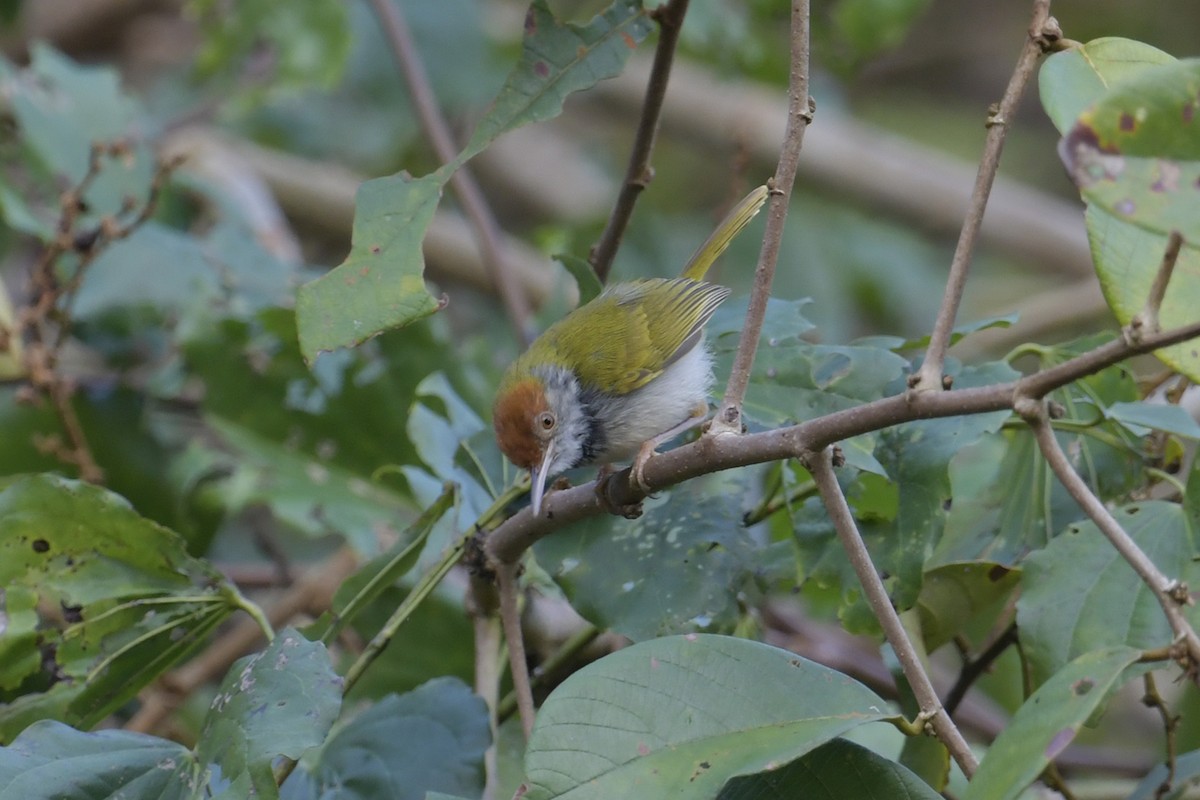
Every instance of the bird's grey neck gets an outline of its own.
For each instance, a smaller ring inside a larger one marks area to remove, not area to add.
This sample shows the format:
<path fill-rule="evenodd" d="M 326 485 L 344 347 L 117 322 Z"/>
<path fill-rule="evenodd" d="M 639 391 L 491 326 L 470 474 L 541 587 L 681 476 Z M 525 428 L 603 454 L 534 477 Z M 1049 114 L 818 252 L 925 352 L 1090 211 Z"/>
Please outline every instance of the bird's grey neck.
<path fill-rule="evenodd" d="M 560 440 L 566 445 L 563 454 L 569 454 L 568 462 L 560 468 L 567 469 L 592 463 L 603 453 L 606 443 L 599 408 L 603 400 L 602 394 L 594 388 L 582 386 L 574 374 L 565 368 L 555 366 L 535 367 L 533 371 L 543 382 L 548 405 L 558 418 Z"/>

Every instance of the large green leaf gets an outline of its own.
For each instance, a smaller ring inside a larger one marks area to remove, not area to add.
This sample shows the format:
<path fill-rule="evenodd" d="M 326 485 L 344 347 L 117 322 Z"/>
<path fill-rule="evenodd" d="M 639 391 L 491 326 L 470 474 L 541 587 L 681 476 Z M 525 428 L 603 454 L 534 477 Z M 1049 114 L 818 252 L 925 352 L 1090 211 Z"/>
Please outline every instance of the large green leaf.
<path fill-rule="evenodd" d="M 927 652 L 931 652 L 961 634 L 966 626 L 976 615 L 1009 595 L 1018 583 L 1020 572 L 999 564 L 983 562 L 961 562 L 938 566 L 926 572 L 917 601 L 921 630 Z"/>
<path fill-rule="evenodd" d="M 539 541 L 534 549 L 539 562 L 559 583 L 580 613 L 602 628 L 610 628 L 635 640 L 691 631 L 728 632 L 735 627 L 747 595 L 759 592 L 761 549 L 741 526 L 741 510 L 733 500 L 745 491 L 737 476 L 720 476 L 676 487 L 664 501 L 647 501 L 643 515 L 632 522 L 603 516 L 582 521 Z"/>
<path fill-rule="evenodd" d="M 756 775 L 732 779 L 718 795 L 718 800 L 793 800 L 799 797 L 809 800 L 938 800 L 941 796 L 919 777 L 906 768 L 860 745 L 838 738 L 820 746 L 787 765 Z"/>
<path fill-rule="evenodd" d="M 1193 790 L 1200 779 L 1200 751 L 1192 751 L 1175 757 L 1171 770 L 1164 764 L 1158 764 L 1140 782 L 1128 800 L 1182 800 Z M 1171 789 L 1164 794 L 1158 791 L 1166 780 L 1172 780 Z"/>
<path fill-rule="evenodd" d="M 1072 742 L 1081 727 L 1106 698 L 1126 668 L 1139 660 L 1140 651 L 1119 646 L 1087 653 L 1067 665 L 1044 684 L 1020 708 L 1010 723 L 993 743 L 963 796 L 963 800 L 1013 800 L 1037 777 L 1046 766 Z"/>
<path fill-rule="evenodd" d="M 272 768 L 277 756 L 298 759 L 308 750 L 322 744 L 341 708 L 342 680 L 332 669 L 328 652 L 322 644 L 310 642 L 293 629 L 282 630 L 264 651 L 239 660 L 230 668 L 211 705 L 196 750 L 196 758 L 202 766 L 220 777 L 222 796 L 275 798 L 277 794 Z"/>
<path fill-rule="evenodd" d="M 0 707 L 0 739 L 8 739 L 37 718 L 54 717 L 81 727 L 94 725 L 186 654 L 234 609 L 246 603 L 212 567 L 187 555 L 184 541 L 171 531 L 137 515 L 122 498 L 95 487 L 49 475 L 13 478 L 0 492 L 0 582 L 14 611 L 0 639 L 0 690 L 21 694 L 16 701 Z"/>
<path fill-rule="evenodd" d="M 424 256 L 420 247 L 441 195 L 443 180 L 435 176 L 417 178 L 401 174 L 368 181 L 358 189 L 350 255 L 337 268 L 300 288 L 297 300 L 297 322 L 301 351 L 310 364 L 320 352 L 355 345 L 388 329 L 406 325 L 439 310 L 439 302 L 427 292 L 424 282 Z"/>
<path fill-rule="evenodd" d="M 1022 644 L 1036 683 L 1041 683 L 1079 655 L 1114 644 L 1146 649 L 1169 646 L 1174 637 L 1155 596 L 1091 521 L 1074 524 L 1042 550 L 1031 555 L 1025 563 L 1017 615 Z M 1156 500 L 1117 509 L 1114 515 L 1123 528 L 1163 573 L 1195 586 L 1200 580 L 1200 565 L 1193 561 L 1197 552 L 1196 535 L 1186 511 L 1179 505 Z M 1186 611 L 1193 625 L 1200 624 L 1200 610 L 1192 606 Z"/>
<path fill-rule="evenodd" d="M 871 691 L 843 675 L 782 650 L 746 640 L 702 634 L 668 637 L 638 644 L 604 658 L 572 675 L 551 694 L 539 711 L 526 754 L 527 800 L 672 796 L 685 786 L 693 797 L 712 797 L 733 777 L 755 774 L 791 761 L 856 726 L 889 717 L 887 705 Z"/>
<path fill-rule="evenodd" d="M 652 27 L 648 14 L 642 9 L 642 0 L 616 0 L 586 25 L 564 24 L 555 18 L 546 0 L 534 0 L 525 17 L 522 56 L 486 114 L 480 121 L 466 146 L 449 168 L 454 169 L 476 155 L 501 134 L 526 124 L 545 120 L 558 115 L 567 96 L 620 73 L 638 43 L 647 36 Z"/>
<path fill-rule="evenodd" d="M 188 749 L 175 742 L 146 735 L 116 730 L 85 733 L 58 722 L 46 720 L 30 726 L 8 747 L 0 747 L 0 800 L 30 800 L 34 798 L 68 798 L 72 800 L 114 800 L 118 798 L 155 798 L 159 800 L 189 800 L 198 797 L 199 768 Z"/>
<path fill-rule="evenodd" d="M 348 800 L 375 800 L 386 797 L 396 800 L 423 800 L 429 790 L 477 798 L 483 788 L 483 755 L 492 742 L 487 707 L 463 682 L 450 678 L 438 678 L 404 695 L 390 695 L 345 724 L 324 746 L 315 761 L 304 797 L 336 796 Z M 285 791 L 289 799 L 299 795 Z"/>
<path fill-rule="evenodd" d="M 1136 138 L 1129 155 L 1144 168 L 1182 146 L 1183 163 L 1196 164 L 1195 146 L 1188 156 L 1188 129 L 1183 123 L 1186 105 L 1171 117 L 1169 96 L 1174 79 L 1163 86 L 1142 87 L 1143 80 L 1157 83 L 1156 69 L 1181 70 L 1178 79 L 1186 83 L 1186 73 L 1196 67 L 1180 66 L 1171 55 L 1139 42 L 1105 37 L 1049 57 L 1040 73 L 1040 93 L 1046 110 L 1063 136 L 1084 136 L 1085 158 L 1103 164 L 1108 154 L 1095 152 L 1099 139 L 1089 145 L 1086 130 L 1100 126 L 1094 134 Z M 1143 307 L 1168 240 L 1155 208 L 1170 195 L 1184 198 L 1169 202 L 1172 207 L 1181 207 L 1184 217 L 1193 221 L 1198 217 L 1194 202 L 1189 207 L 1185 192 L 1155 191 L 1152 182 L 1109 203 L 1101 195 L 1089 204 L 1086 219 L 1092 254 L 1106 300 L 1121 324 L 1127 324 Z M 1200 274 L 1200 248 L 1194 235 L 1182 247 L 1170 289 L 1160 311 L 1160 324 L 1167 328 L 1191 322 L 1200 291 L 1193 276 Z M 1200 356 L 1187 343 L 1156 352 L 1163 361 L 1195 378 L 1200 377 Z M 1156 109 L 1156 117 L 1165 112 L 1165 121 L 1154 122 L 1162 131 L 1137 125 L 1123 132 L 1122 109 L 1134 108 L 1135 119 Z M 1153 152 L 1134 155 L 1146 146 Z M 1143 106 L 1142 88 L 1149 90 Z M 1146 227 L 1148 211 L 1153 227 Z M 1132 208 L 1125 204 L 1126 199 L 1136 202 Z M 1173 145 L 1172 136 L 1184 138 Z M 1126 158 L 1113 153 L 1114 160 Z"/>
<path fill-rule="evenodd" d="M 1059 153 L 1086 200 L 1125 220 L 1159 234 L 1179 231 L 1187 241 L 1200 242 L 1200 201 L 1194 194 L 1200 174 L 1200 138 L 1195 135 L 1194 122 L 1200 89 L 1200 60 L 1186 60 L 1175 63 L 1149 67 L 1119 82 L 1079 115 L 1071 129 L 1064 134 Z"/>

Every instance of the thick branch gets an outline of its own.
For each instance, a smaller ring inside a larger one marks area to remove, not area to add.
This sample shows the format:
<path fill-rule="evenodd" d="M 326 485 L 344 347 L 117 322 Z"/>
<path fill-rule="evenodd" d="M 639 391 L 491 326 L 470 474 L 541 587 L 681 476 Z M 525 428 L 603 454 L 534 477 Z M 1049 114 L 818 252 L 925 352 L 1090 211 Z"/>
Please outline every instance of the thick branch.
<path fill-rule="evenodd" d="M 833 468 L 831 449 L 827 447 L 805 459 L 805 463 L 813 476 L 841 543 L 860 582 L 867 600 L 897 658 L 919 704 L 922 718 L 926 719 L 966 776 L 970 778 L 978 767 L 978 763 L 968 744 L 942 705 L 914 647 L 907 634 L 857 528 L 853 514 L 838 483 Z"/>
<path fill-rule="evenodd" d="M 1024 91 L 1036 68 L 1039 59 L 1050 41 L 1060 37 L 1057 24 L 1049 15 L 1049 0 L 1035 0 L 1029 35 L 1003 97 L 995 111 L 989 115 L 985 145 L 974 187 L 952 261 L 943 300 L 936 319 L 924 362 L 910 384 L 915 391 L 932 391 L 942 389 L 944 359 L 964 289 L 967 275 L 988 200 L 998 167 L 1009 125 L 1014 116 Z"/>
<path fill-rule="evenodd" d="M 760 252 L 746 317 L 724 397 L 709 430 L 709 435 L 740 434 L 742 426 L 741 411 L 762 328 L 784 230 L 792 187 L 794 183 L 804 135 L 812 116 L 809 92 L 809 0 L 793 0 L 791 15 L 791 51 L 789 81 L 788 121 L 775 175 L 769 184 L 771 191 L 763 242 Z"/>
<path fill-rule="evenodd" d="M 601 283 L 606 283 L 619 245 L 630 220 L 638 197 L 654 176 L 650 161 L 656 139 L 666 91 L 683 21 L 690 0 L 670 0 L 652 14 L 660 26 L 660 34 L 651 71 L 647 83 L 645 97 L 629 161 L 621 190 L 606 226 L 590 257 L 591 264 Z"/>
<path fill-rule="evenodd" d="M 891 396 L 788 427 L 742 436 L 708 437 L 657 456 L 646 463 L 642 477 L 653 492 L 701 475 L 748 465 L 798 457 L 850 437 L 918 419 L 936 418 L 1011 409 L 1017 397 L 1038 397 L 1128 358 L 1200 336 L 1200 320 L 1184 327 L 1143 337 L 1136 344 L 1120 338 L 1051 368 L 1011 382 L 935 393 L 910 393 Z M 604 513 L 593 482 L 548 494 L 543 505 L 544 515 L 535 519 L 527 508 L 510 518 L 489 534 L 485 548 L 490 561 L 510 564 L 539 539 L 575 521 Z M 629 486 L 627 469 L 605 482 L 609 503 L 617 507 L 637 502 L 643 495 Z"/>
<path fill-rule="evenodd" d="M 388 42 L 400 66 L 405 83 L 410 93 L 423 131 L 439 159 L 444 163 L 452 162 L 458 151 L 448 125 L 441 112 L 406 20 L 391 0 L 369 0 L 384 30 Z M 477 182 L 465 166 L 455 171 L 449 181 L 475 231 L 510 321 L 523 345 L 528 345 L 533 339 L 529 307 L 502 249 L 499 227 Z"/>

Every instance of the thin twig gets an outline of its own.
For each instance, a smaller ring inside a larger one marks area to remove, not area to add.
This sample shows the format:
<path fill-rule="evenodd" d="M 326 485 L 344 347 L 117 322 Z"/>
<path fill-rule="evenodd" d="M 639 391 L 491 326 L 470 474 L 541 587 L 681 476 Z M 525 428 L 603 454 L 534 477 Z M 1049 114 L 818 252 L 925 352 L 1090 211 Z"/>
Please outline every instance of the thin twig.
<path fill-rule="evenodd" d="M 493 582 L 473 574 L 470 580 L 465 605 L 472 622 L 474 637 L 474 688 L 477 695 L 484 699 L 489 713 L 489 725 L 492 735 L 492 743 L 484 755 L 485 785 L 481 800 L 492 800 L 496 798 L 499 779 L 497 753 L 500 712 L 499 690 L 501 673 L 500 663 L 503 641 L 495 606 L 496 594 Z"/>
<path fill-rule="evenodd" d="M 1156 332 L 1160 329 L 1159 314 L 1166 290 L 1172 276 L 1183 242 L 1181 234 L 1174 230 L 1169 236 L 1161 262 L 1144 307 L 1130 322 L 1126 334 L 1135 338 L 1141 336 L 1145 331 Z"/>
<path fill-rule="evenodd" d="M 1076 472 L 1055 436 L 1044 401 L 1040 399 L 1020 399 L 1016 405 L 1016 411 L 1023 416 L 1031 427 L 1044 458 L 1067 491 L 1093 521 L 1125 561 L 1131 566 L 1157 599 L 1182 650 L 1178 658 L 1190 678 L 1195 680 L 1200 668 L 1200 639 L 1181 609 L 1191 602 L 1186 584 L 1164 575 L 1127 533 Z"/>
<path fill-rule="evenodd" d="M 527 740 L 532 732 L 535 714 L 520 618 L 519 600 L 518 563 L 500 564 L 497 569 L 500 602 L 500 614 L 509 653 L 510 670 L 523 730 Z"/>
<path fill-rule="evenodd" d="M 1017 642 L 1017 628 L 1013 622 L 981 653 L 975 658 L 966 660 L 955 683 L 947 694 L 944 706 L 948 714 L 953 715 L 971 687 L 993 664 L 1008 648 Z"/>
<path fill-rule="evenodd" d="M 695 477 L 737 467 L 793 458 L 848 438 L 918 419 L 939 418 L 1012 409 L 1016 397 L 1038 397 L 1126 359 L 1200 336 L 1200 320 L 1172 330 L 1145 336 L 1137 344 L 1118 338 L 1067 361 L 1012 382 L 932 393 L 894 395 L 787 427 L 742 436 L 702 437 L 699 441 L 662 453 L 646 463 L 643 475 L 648 489 L 661 490 Z M 535 518 L 527 508 L 506 520 L 490 534 L 485 546 L 489 563 L 510 563 L 520 558 L 522 553 L 536 541 L 570 523 L 604 513 L 607 508 L 597 500 L 595 481 L 546 495 L 543 515 Z M 617 506 L 635 503 L 645 495 L 630 485 L 626 469 L 606 482 L 607 502 Z"/>
<path fill-rule="evenodd" d="M 920 706 L 921 714 L 968 778 L 973 775 L 979 764 L 961 733 L 940 702 L 913 644 L 910 640 L 868 552 L 834 472 L 832 448 L 825 448 L 804 460 L 816 483 L 839 539 L 858 578 L 870 606 L 896 656 Z"/>
<path fill-rule="evenodd" d="M 1167 774 L 1161 784 L 1155 789 L 1154 800 L 1161 800 L 1170 792 L 1175 781 L 1177 752 L 1176 733 L 1180 719 L 1179 715 L 1174 715 L 1166 702 L 1159 692 L 1152 672 L 1148 672 L 1143 676 L 1144 692 L 1141 702 L 1147 707 L 1156 709 L 1162 718 L 1166 742 L 1166 756 L 1165 763 Z"/>
<path fill-rule="evenodd" d="M 746 316 L 724 397 L 706 434 L 713 437 L 742 433 L 741 407 L 744 400 L 764 320 L 787 216 L 790 197 L 795 178 L 805 131 L 812 119 L 813 108 L 809 94 L 809 21 L 810 17 L 809 0 L 792 0 L 791 19 L 788 120 L 775 174 L 769 184 L 771 195 L 763 239 Z"/>
<path fill-rule="evenodd" d="M 637 199 L 653 177 L 653 170 L 650 163 L 659 125 L 663 104 L 682 25 L 690 0 L 670 0 L 666 4 L 651 12 L 652 18 L 658 21 L 660 32 L 639 121 L 622 187 L 603 233 L 593 248 L 589 259 L 601 284 L 607 281 L 616 253 L 632 215 Z"/>
<path fill-rule="evenodd" d="M 399 66 L 425 136 L 442 163 L 450 163 L 459 152 L 448 125 L 439 107 L 430 82 L 405 18 L 392 0 L 369 0 Z M 458 197 L 473 227 L 510 322 L 523 345 L 528 345 L 533 339 L 528 301 L 519 290 L 519 282 L 513 274 L 500 242 L 500 229 L 481 189 L 466 166 L 462 166 L 450 177 L 450 185 Z"/>
<path fill-rule="evenodd" d="M 943 369 L 945 352 L 949 345 L 954 324 L 988 200 L 996 174 L 1009 126 L 1014 117 L 1021 98 L 1043 52 L 1061 36 L 1057 23 L 1049 15 L 1050 0 L 1034 0 L 1033 16 L 1027 39 L 1002 99 L 996 108 L 989 113 L 984 150 L 951 265 L 942 304 L 939 309 L 924 360 L 919 371 L 910 378 L 910 387 L 916 391 L 933 391 L 943 389 Z"/>

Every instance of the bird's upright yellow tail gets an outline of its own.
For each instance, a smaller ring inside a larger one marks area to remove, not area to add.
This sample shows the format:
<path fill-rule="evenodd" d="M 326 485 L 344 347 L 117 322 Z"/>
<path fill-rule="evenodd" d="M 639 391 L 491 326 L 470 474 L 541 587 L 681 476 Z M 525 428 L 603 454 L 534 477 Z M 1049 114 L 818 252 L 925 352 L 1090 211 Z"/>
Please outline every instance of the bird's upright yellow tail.
<path fill-rule="evenodd" d="M 697 281 L 702 280 L 715 260 L 724 252 L 731 242 L 760 210 L 768 196 L 768 189 L 765 185 L 757 187 L 735 206 L 719 224 L 713 232 L 691 257 L 681 272 L 681 277 Z"/>

